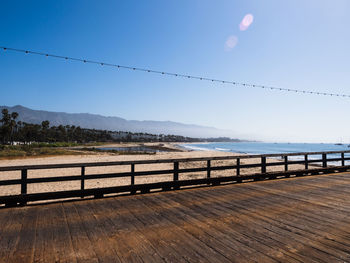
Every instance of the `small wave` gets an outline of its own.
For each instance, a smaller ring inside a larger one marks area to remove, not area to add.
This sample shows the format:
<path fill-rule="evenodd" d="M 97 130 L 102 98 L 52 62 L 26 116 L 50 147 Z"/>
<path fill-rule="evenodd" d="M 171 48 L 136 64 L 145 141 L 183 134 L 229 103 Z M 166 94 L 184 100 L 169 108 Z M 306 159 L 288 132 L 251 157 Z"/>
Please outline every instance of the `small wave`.
<path fill-rule="evenodd" d="M 184 148 L 196 151 L 210 151 L 210 149 L 202 147 L 195 146 L 189 145 L 182 145 Z"/>
<path fill-rule="evenodd" d="M 224 148 L 220 148 L 216 147 L 215 150 L 222 151 L 230 151 L 230 149 Z"/>

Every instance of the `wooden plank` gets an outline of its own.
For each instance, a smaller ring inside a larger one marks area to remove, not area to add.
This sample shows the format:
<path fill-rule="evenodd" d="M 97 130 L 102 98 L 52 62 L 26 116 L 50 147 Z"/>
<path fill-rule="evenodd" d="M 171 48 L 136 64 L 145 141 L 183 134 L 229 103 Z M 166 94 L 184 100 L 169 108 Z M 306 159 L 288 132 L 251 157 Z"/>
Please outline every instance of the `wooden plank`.
<path fill-rule="evenodd" d="M 64 209 L 63 204 L 59 203 L 52 206 L 52 222 L 53 226 L 52 229 L 54 241 L 54 249 L 53 253 L 55 254 L 56 262 L 70 262 L 74 263 L 77 262 L 76 255 L 73 246 L 70 230 L 67 223 Z"/>
<path fill-rule="evenodd" d="M 292 247 L 300 253 L 305 256 L 318 262 L 323 261 L 324 257 L 328 259 L 334 257 L 328 253 L 319 249 L 320 245 L 316 248 L 307 244 L 311 244 L 309 240 L 297 233 L 291 229 L 287 231 L 285 229 L 287 224 L 279 224 L 276 220 L 277 217 L 270 218 L 267 214 L 272 212 L 265 207 L 260 207 L 261 205 L 255 200 L 251 204 L 247 204 L 243 205 L 241 202 L 235 203 L 227 203 L 221 199 L 216 204 L 218 209 L 224 205 L 236 210 L 240 209 L 237 217 L 233 216 L 234 219 L 238 218 L 242 218 L 243 222 L 249 221 L 253 217 L 252 227 L 263 226 L 270 231 L 269 236 L 276 238 L 279 242 L 291 245 L 294 244 Z M 244 211 L 250 211 L 245 218 L 244 214 L 245 215 L 247 213 Z M 258 208 L 254 210 L 254 203 Z M 235 191 L 235 197 L 237 194 Z M 256 220 L 258 217 L 259 221 Z M 329 252 L 329 250 L 325 249 Z"/>
<path fill-rule="evenodd" d="M 178 203 L 178 200 L 166 199 L 163 202 L 168 203 L 174 202 L 177 206 L 175 211 L 172 211 L 171 218 L 177 218 L 177 220 L 186 220 L 180 225 L 187 231 L 194 235 L 199 235 L 199 238 L 203 240 L 206 244 L 211 244 L 213 248 L 217 250 L 232 261 L 245 262 L 245 261 L 252 262 L 250 261 L 263 262 L 273 262 L 274 260 L 265 256 L 264 254 L 259 253 L 254 246 L 248 245 L 244 242 L 244 236 L 238 233 L 232 234 L 226 228 L 220 227 L 219 220 L 215 220 L 215 222 L 211 223 L 211 218 L 205 217 L 192 209 L 186 210 L 182 203 Z M 169 198 L 169 195 L 165 196 Z M 163 199 L 164 196 L 160 197 Z"/>
<path fill-rule="evenodd" d="M 346 201 L 345 200 L 340 203 L 339 205 L 339 199 L 334 201 L 330 200 L 333 198 L 326 195 L 325 196 L 325 192 L 320 193 L 320 195 L 315 195 L 312 190 L 312 189 L 317 190 L 318 186 L 313 183 L 314 184 L 307 186 L 302 183 L 306 181 L 301 181 L 297 183 L 297 188 L 293 188 L 294 185 L 296 185 L 295 181 L 291 180 L 293 181 L 288 182 L 288 184 L 283 184 L 283 185 L 278 183 L 275 185 L 280 185 L 280 187 L 275 189 L 271 189 L 271 191 L 273 191 L 288 195 L 289 197 L 293 195 L 294 193 L 294 198 L 311 202 L 319 205 L 336 208 L 339 212 L 339 210 L 348 211 L 346 206 L 345 208 L 344 206 Z M 258 185 L 255 187 L 262 187 L 262 185 Z M 306 196 L 305 191 L 309 191 L 307 195 Z M 323 197 L 321 201 L 319 197 Z"/>
<path fill-rule="evenodd" d="M 344 175 L 341 174 L 337 175 L 333 174 L 331 177 L 325 176 L 326 175 L 318 177 L 318 181 L 312 180 L 303 181 L 302 184 L 305 185 L 313 186 L 317 186 L 317 189 L 321 189 L 319 190 L 325 189 L 332 192 L 332 196 L 335 195 L 342 195 L 344 203 L 348 203 L 349 199 L 345 197 L 350 193 L 350 186 L 349 188 L 350 180 L 350 174 Z M 322 182 L 322 184 L 319 183 Z"/>
<path fill-rule="evenodd" d="M 145 228 L 144 224 L 131 213 L 125 206 L 122 199 L 120 204 L 117 198 L 111 200 L 111 202 L 106 205 L 100 203 L 101 208 L 100 210 L 104 219 L 104 224 L 108 231 L 112 230 L 116 241 L 121 242 L 123 246 L 127 245 L 129 250 L 143 258 L 148 259 L 146 258 L 154 257 L 148 261 L 150 262 L 154 261 L 156 262 L 160 259 L 157 259 L 158 255 L 166 262 L 183 262 L 185 261 L 181 254 L 177 254 L 168 243 L 166 243 L 158 237 L 154 243 L 147 233 L 149 232 L 147 227 Z M 125 254 L 123 251 L 122 256 Z"/>
<path fill-rule="evenodd" d="M 182 227 L 186 227 L 188 224 L 188 222 L 191 222 L 191 226 L 201 226 L 208 236 L 216 236 L 220 242 L 224 242 L 224 243 L 219 246 L 223 247 L 227 247 L 231 250 L 239 249 L 238 253 L 242 253 L 241 257 L 245 255 L 251 255 L 253 246 L 247 246 L 243 243 L 241 243 L 242 236 L 236 232 L 235 235 L 229 235 L 229 232 L 225 229 L 218 227 L 220 220 L 216 221 L 212 224 L 207 223 L 211 220 L 210 213 L 203 215 L 201 212 L 194 210 L 192 205 L 190 210 L 185 210 L 184 202 L 192 203 L 191 200 L 186 198 L 182 199 L 185 193 L 177 194 L 175 193 L 166 193 L 168 194 L 161 195 L 157 197 L 157 200 L 165 199 L 161 206 L 166 207 L 168 203 L 172 203 L 176 209 L 173 213 L 169 218 L 178 217 L 178 220 L 184 219 Z M 257 250 L 253 250 L 253 254 L 257 254 Z M 170 209 L 168 209 L 166 214 L 170 212 Z M 265 257 L 260 255 L 260 259 Z M 199 210 L 203 209 L 200 206 Z M 188 231 L 192 230 L 189 227 Z M 185 192 L 190 192 L 188 191 L 184 191 Z M 226 240 L 229 242 L 225 242 Z"/>
<path fill-rule="evenodd" d="M 172 262 L 185 261 L 219 262 L 348 262 L 350 257 L 350 231 L 349 227 L 350 193 L 350 173 L 305 177 L 222 186 L 213 188 L 201 188 L 144 195 L 129 196 L 85 201 L 7 209 L 0 209 L 0 262 Z"/>
<path fill-rule="evenodd" d="M 103 225 L 107 233 L 112 228 L 116 229 L 112 238 L 129 246 L 128 250 L 131 251 L 139 257 L 142 261 L 151 262 L 167 262 L 168 260 L 165 254 L 160 253 L 159 248 L 154 246 L 146 237 L 142 232 L 142 229 L 139 228 L 139 221 L 128 211 L 122 206 L 120 207 L 117 203 L 115 199 L 111 199 L 109 205 L 99 201 L 100 206 L 97 211 L 99 211 L 97 215 L 105 220 L 108 218 L 108 223 Z M 91 203 L 91 207 L 94 211 L 96 209 L 96 205 Z M 171 258 L 170 262 L 176 258 Z"/>
<path fill-rule="evenodd" d="M 63 215 L 67 224 L 70 233 L 72 245 L 74 250 L 77 262 L 89 262 L 98 263 L 99 261 L 97 256 L 94 250 L 90 240 L 86 232 L 86 230 L 82 224 L 81 219 L 73 203 L 63 203 Z"/>
<path fill-rule="evenodd" d="M 19 262 L 24 263 L 33 261 L 34 251 L 34 246 L 36 238 L 36 230 L 38 207 L 32 207 L 28 208 L 20 230 L 18 233 L 19 238 L 16 244 L 15 250 L 11 256 L 4 262 Z"/>
<path fill-rule="evenodd" d="M 350 194 L 349 187 L 341 184 L 338 184 L 333 181 L 326 184 L 320 185 L 313 181 L 303 181 L 298 186 L 300 190 L 296 193 L 303 191 L 307 191 L 312 199 L 315 195 L 315 201 L 321 197 L 323 202 L 327 204 L 337 208 L 338 211 L 345 210 L 346 212 L 349 208 L 350 201 L 346 197 Z M 291 187 L 296 184 L 290 184 Z"/>
<path fill-rule="evenodd" d="M 11 257 L 16 247 L 16 245 L 19 239 L 19 233 L 21 229 L 22 224 L 26 214 L 27 210 L 20 208 L 15 209 L 1 209 L 0 212 L 1 216 L 0 239 L 0 262 L 9 262 L 9 257 Z"/>
<path fill-rule="evenodd" d="M 136 197 L 139 202 L 133 202 L 135 206 L 132 208 L 139 210 L 146 211 L 142 213 L 134 213 L 144 224 L 146 226 L 151 223 L 152 228 L 157 230 L 154 234 L 156 239 L 160 237 L 167 243 L 171 243 L 172 247 L 188 261 L 191 262 L 195 261 L 202 262 L 230 262 L 227 258 L 216 251 L 209 246 L 186 231 L 175 223 L 167 219 L 159 209 L 163 209 L 149 200 L 151 198 L 154 200 L 152 196 L 148 195 L 144 203 L 144 198 L 140 197 Z"/>
<path fill-rule="evenodd" d="M 36 236 L 35 246 L 34 251 L 33 262 L 41 263 L 48 262 L 56 262 L 54 251 L 54 247 L 57 246 L 59 250 L 61 248 L 55 244 L 53 234 L 54 228 L 52 217 L 52 206 L 45 206 L 37 210 L 38 214 Z"/>
<path fill-rule="evenodd" d="M 326 216 L 325 220 L 333 218 L 338 216 L 338 215 L 342 216 L 347 212 L 349 208 L 349 204 L 345 205 L 343 201 L 340 205 L 339 199 L 338 200 L 338 206 L 334 206 L 333 200 L 337 199 L 329 196 L 322 198 L 321 202 L 318 197 L 325 193 L 319 190 L 310 188 L 311 189 L 304 188 L 304 193 L 307 193 L 308 198 L 306 199 L 299 193 L 294 192 L 290 193 L 279 191 L 280 192 L 275 191 L 272 193 L 280 197 L 287 198 L 291 198 L 298 201 L 301 205 L 306 204 L 311 204 L 318 207 L 319 212 L 327 211 L 328 215 L 323 213 L 322 217 Z M 266 191 L 264 188 L 257 191 Z M 314 191 L 319 191 L 318 196 Z M 341 194 L 339 197 L 342 198 Z"/>
<path fill-rule="evenodd" d="M 292 210 L 290 214 L 291 218 L 297 219 L 300 215 L 294 211 L 299 211 L 300 207 L 297 203 L 295 209 L 290 209 L 292 205 L 288 203 L 287 208 L 288 206 L 289 210 Z M 273 216 L 273 214 L 269 209 L 268 211 L 268 207 L 264 207 L 260 202 L 259 204 L 259 208 L 261 207 L 262 210 L 267 211 L 271 214 L 272 214 L 272 219 L 276 219 L 276 216 Z M 283 206 L 281 206 L 278 210 L 280 214 L 284 214 L 282 215 L 284 216 L 288 215 L 288 210 L 284 209 L 283 211 Z M 299 224 L 296 225 L 300 225 L 304 226 L 308 222 L 307 218 L 302 218 L 302 224 L 300 224 L 300 220 L 299 219 Z M 289 223 L 290 225 L 290 220 L 283 222 L 283 226 L 288 228 Z M 252 200 L 252 205 L 246 205 L 246 207 L 250 208 L 257 202 L 256 200 Z M 340 256 L 343 252 L 338 250 L 336 253 L 337 256 Z M 312 233 L 308 232 L 308 233 L 304 235 L 310 238 L 310 237 Z M 322 222 L 322 218 L 317 220 L 316 225 L 317 223 L 318 222 Z M 340 247 L 342 247 L 338 244 L 334 246 L 335 248 Z M 318 240 L 320 236 L 315 235 L 317 236 L 314 237 Z M 349 256 L 348 255 L 343 253 L 344 258 L 345 257 Z M 267 200 L 262 198 L 263 202 L 267 202 Z M 269 205 L 271 205 L 276 206 L 275 202 Z M 256 210 L 252 210 L 254 211 L 254 215 L 256 214 Z M 315 227 L 311 227 L 312 230 Z M 235 193 L 236 197 L 237 193 Z M 328 229 L 328 226 L 327 228 L 324 229 Z M 281 199 L 281 197 L 278 198 Z"/>
<path fill-rule="evenodd" d="M 188 198 L 193 198 L 192 191 L 191 193 L 187 192 L 188 196 L 183 196 L 183 198 L 179 199 L 179 195 L 170 195 L 171 201 L 177 201 L 183 206 L 188 207 L 182 212 L 185 214 L 194 216 L 197 220 L 196 225 L 198 221 L 204 221 L 208 224 L 207 228 L 211 231 L 214 229 L 224 234 L 229 237 L 229 241 L 236 240 L 241 243 L 235 247 L 243 251 L 238 251 L 249 257 L 250 260 L 254 260 L 256 255 L 256 261 L 264 261 L 268 262 L 275 258 L 280 260 L 283 258 L 284 262 L 300 262 L 300 261 L 288 255 L 288 252 L 280 249 L 279 250 L 274 247 L 272 248 L 266 245 L 268 238 L 261 242 L 256 239 L 254 235 L 250 236 L 247 236 L 247 229 L 243 227 L 241 232 L 237 231 L 237 224 L 232 229 L 230 226 L 223 222 L 224 218 L 216 216 L 212 216 L 214 212 L 211 205 L 202 206 L 200 201 L 198 202 L 200 205 L 193 204 Z M 196 191 L 196 194 L 201 194 Z M 169 198 L 169 195 L 165 196 Z"/>
<path fill-rule="evenodd" d="M 188 255 L 185 249 L 185 252 L 178 248 L 177 241 L 178 243 L 178 235 L 169 225 L 168 229 L 162 225 L 159 224 L 158 220 L 149 213 L 149 210 L 144 211 L 144 207 L 138 207 L 143 204 L 135 200 L 124 199 L 120 202 L 116 200 L 120 206 L 124 207 L 127 212 L 132 214 L 135 220 L 133 222 L 137 227 L 153 245 L 155 247 L 157 247 L 157 251 L 165 255 L 169 254 L 171 258 L 174 256 L 180 260 L 185 262 L 188 261 Z M 170 235 L 173 238 L 169 238 Z"/>
<path fill-rule="evenodd" d="M 89 204 L 92 202 L 90 201 L 86 202 L 74 202 L 75 208 L 80 217 L 79 220 L 84 228 L 91 243 L 94 251 L 99 261 L 108 262 L 121 262 L 117 251 L 118 247 L 114 247 L 111 242 L 107 242 L 109 238 L 99 220 L 97 220 L 94 211 L 91 210 Z"/>
<path fill-rule="evenodd" d="M 34 254 L 34 258 L 33 262 L 69 262 L 76 263 L 76 258 L 75 253 L 73 249 L 69 230 L 65 221 L 65 217 L 61 215 L 63 215 L 63 209 L 61 204 L 54 204 L 46 206 L 40 207 L 38 214 L 38 218 L 36 236 L 35 249 Z"/>
<path fill-rule="evenodd" d="M 349 248 L 350 240 L 348 236 L 342 234 L 342 231 L 337 230 L 336 226 L 343 225 L 338 222 L 329 223 L 321 217 L 311 216 L 315 211 L 311 205 L 301 205 L 299 201 L 294 203 L 288 204 L 288 209 L 283 209 L 283 205 L 279 208 L 277 205 L 276 210 L 280 211 L 281 216 L 278 216 L 274 213 L 269 213 L 273 219 L 283 224 L 283 226 L 289 229 L 292 231 L 304 236 L 311 240 L 326 246 L 328 251 L 332 251 L 339 257 L 348 258 L 350 250 Z M 269 208 L 263 207 L 267 210 Z"/>

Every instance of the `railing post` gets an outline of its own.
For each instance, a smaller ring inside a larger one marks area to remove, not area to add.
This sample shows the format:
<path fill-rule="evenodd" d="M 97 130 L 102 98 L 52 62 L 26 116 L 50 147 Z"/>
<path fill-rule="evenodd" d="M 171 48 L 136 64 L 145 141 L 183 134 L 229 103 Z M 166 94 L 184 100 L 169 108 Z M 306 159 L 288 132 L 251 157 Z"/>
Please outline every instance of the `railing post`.
<path fill-rule="evenodd" d="M 178 173 L 179 167 L 179 162 L 174 162 L 174 169 L 173 180 L 175 184 L 174 189 L 179 189 L 179 186 L 176 185 L 177 180 L 178 182 L 179 171 Z"/>
<path fill-rule="evenodd" d="M 210 178 L 211 168 L 211 161 L 209 160 L 207 160 L 207 178 L 209 179 Z"/>
<path fill-rule="evenodd" d="M 21 194 L 24 195 L 22 194 L 27 194 L 27 169 L 23 169 L 22 171 L 21 169 Z"/>
<path fill-rule="evenodd" d="M 23 169 L 22 171 L 21 169 L 21 195 L 23 195 L 27 194 L 27 169 Z M 26 202 L 24 201 L 19 204 L 23 205 L 26 205 Z"/>
<path fill-rule="evenodd" d="M 236 167 L 237 165 L 236 172 L 236 176 L 240 176 L 240 158 L 237 158 L 236 161 Z"/>
<path fill-rule="evenodd" d="M 345 157 L 344 153 L 345 152 L 341 153 L 341 165 L 344 166 L 345 166 Z"/>
<path fill-rule="evenodd" d="M 261 157 L 261 173 L 266 173 L 266 157 Z"/>
<path fill-rule="evenodd" d="M 84 198 L 84 196 L 83 192 L 85 188 L 85 177 L 84 179 L 85 175 L 85 168 L 83 165 L 81 168 L 81 189 L 82 193 L 81 198 Z"/>
<path fill-rule="evenodd" d="M 288 156 L 286 156 L 288 155 L 284 156 L 284 161 L 285 171 L 288 171 Z"/>
<path fill-rule="evenodd" d="M 322 156 L 322 167 L 325 168 L 327 167 L 327 154 L 323 153 Z"/>
<path fill-rule="evenodd" d="M 135 168 L 135 164 L 131 164 L 131 184 L 132 188 L 134 187 L 135 183 L 135 174 L 134 176 Z M 136 192 L 133 188 L 131 191 L 131 194 L 135 194 Z"/>
<path fill-rule="evenodd" d="M 179 163 L 178 162 L 174 162 L 174 168 L 173 181 L 178 181 L 178 175 Z"/>
<path fill-rule="evenodd" d="M 308 170 L 308 155 L 307 154 L 304 156 L 305 160 L 305 170 Z"/>
<path fill-rule="evenodd" d="M 134 176 L 135 168 L 135 164 L 131 164 L 131 185 L 134 185 L 135 183 L 135 174 Z"/>

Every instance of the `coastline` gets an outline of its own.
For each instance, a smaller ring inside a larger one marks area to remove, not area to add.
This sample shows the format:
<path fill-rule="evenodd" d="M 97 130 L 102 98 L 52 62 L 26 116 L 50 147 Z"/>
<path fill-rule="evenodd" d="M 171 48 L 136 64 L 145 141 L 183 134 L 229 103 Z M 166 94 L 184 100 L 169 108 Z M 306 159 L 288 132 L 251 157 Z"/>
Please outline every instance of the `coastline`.
<path fill-rule="evenodd" d="M 107 152 L 100 152 L 92 154 L 51 156 L 41 157 L 31 157 L 15 159 L 0 160 L 0 166 L 40 165 L 47 164 L 81 163 L 98 162 L 128 161 L 135 160 L 150 160 L 207 157 L 246 155 L 241 153 L 228 152 L 215 150 L 187 149 L 182 145 L 187 143 L 121 143 L 105 145 L 102 147 L 130 147 L 142 145 L 148 147 L 161 147 L 169 150 L 156 152 L 153 154 L 114 154 Z M 28 193 L 58 191 L 79 189 L 80 185 L 80 181 L 68 181 L 64 182 L 28 185 Z M 86 181 L 86 189 L 91 188 L 106 187 L 130 184 L 130 177 L 125 178 L 111 178 L 91 180 Z M 99 174 L 129 172 L 131 166 L 109 166 L 105 167 L 86 167 L 86 174 Z M 138 176 L 135 181 L 136 184 L 152 183 L 162 181 L 171 181 L 173 176 L 168 174 L 166 175 Z M 135 171 L 162 170 L 173 169 L 173 164 L 169 163 L 161 163 L 157 164 L 135 165 Z M 57 170 L 48 170 L 33 170 L 28 174 L 28 178 L 57 176 Z M 194 173 L 179 174 L 179 180 L 205 178 L 207 172 L 198 172 Z M 18 186 L 0 186 L 1 195 L 5 195 L 18 194 Z M 207 163 L 203 161 L 197 162 L 180 162 L 180 168 L 186 168 L 203 167 Z M 3 180 L 20 179 L 20 173 L 16 172 L 0 172 L 0 175 Z M 236 170 L 229 170 L 213 171 L 211 177 L 231 176 L 236 174 Z M 67 176 L 81 173 L 79 168 L 64 168 L 60 170 L 60 176 Z M 217 160 L 212 162 L 213 166 L 235 165 L 237 160 Z M 261 172 L 261 167 L 242 169 L 241 175 L 259 173 Z M 250 159 L 241 159 L 241 164 L 251 164 L 260 162 L 260 158 L 254 158 Z M 282 166 L 272 166 L 268 168 L 268 172 L 274 172 L 283 171 L 284 167 Z M 304 169 L 304 165 L 298 164 L 289 166 L 289 170 Z M 266 162 L 278 162 L 283 160 L 274 158 L 268 158 Z"/>
<path fill-rule="evenodd" d="M 96 162 L 131 161 L 132 160 L 151 160 L 162 159 L 183 158 L 208 157 L 234 155 L 223 152 L 211 151 L 193 151 L 179 150 L 176 145 L 167 142 L 166 146 L 172 149 L 177 149 L 177 151 L 159 152 L 152 154 L 115 155 L 107 153 L 76 155 L 67 155 L 43 157 L 31 157 L 15 159 L 0 160 L 0 166 L 40 165 L 45 164 L 83 163 Z M 28 193 L 56 191 L 70 190 L 79 189 L 81 183 L 77 181 L 68 181 L 66 182 L 38 184 L 28 185 Z M 86 188 L 104 187 L 130 184 L 130 178 L 115 178 L 111 179 L 104 179 L 90 180 L 86 182 Z M 126 172 L 130 170 L 130 166 L 109 166 L 107 167 L 90 167 L 86 169 L 86 174 L 100 174 L 109 173 Z M 136 184 L 158 182 L 156 181 L 172 180 L 172 175 L 157 175 L 153 176 L 141 176 L 136 178 Z M 154 170 L 158 169 L 161 170 L 172 169 L 172 165 L 167 163 L 161 164 L 137 165 L 136 170 L 141 171 Z M 27 178 L 44 177 L 57 176 L 57 170 L 40 170 L 30 171 Z M 19 194 L 19 190 L 17 186 L 0 186 L 1 195 Z M 0 172 L 1 180 L 19 179 L 21 175 L 17 172 Z M 76 168 L 60 169 L 60 176 L 66 176 L 80 173 L 80 169 Z M 193 178 L 201 177 L 203 175 L 195 174 L 185 175 L 180 175 L 180 179 Z M 182 167 L 188 167 L 192 165 L 204 165 L 198 163 L 185 163 L 179 165 Z M 124 144 L 126 148 L 132 144 Z M 118 148 L 122 145 L 118 143 Z"/>

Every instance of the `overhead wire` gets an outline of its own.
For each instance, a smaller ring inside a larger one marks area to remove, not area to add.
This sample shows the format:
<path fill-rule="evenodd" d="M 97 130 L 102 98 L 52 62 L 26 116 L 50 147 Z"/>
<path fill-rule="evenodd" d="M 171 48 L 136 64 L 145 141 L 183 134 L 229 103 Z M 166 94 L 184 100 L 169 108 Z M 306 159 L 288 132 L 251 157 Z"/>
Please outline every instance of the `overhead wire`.
<path fill-rule="evenodd" d="M 332 93 L 318 91 L 314 91 L 295 89 L 277 87 L 257 84 L 244 83 L 240 82 L 209 78 L 208 77 L 198 76 L 187 74 L 176 73 L 164 71 L 154 70 L 153 69 L 122 65 L 80 58 L 59 55 L 42 52 L 6 47 L 0 46 L 0 50 L 6 51 L 10 51 L 22 53 L 42 56 L 60 59 L 85 63 L 96 64 L 103 66 L 107 66 L 116 68 L 121 69 L 125 69 L 133 71 L 139 71 L 143 72 L 170 76 L 183 78 L 190 79 L 194 79 L 203 81 L 207 81 L 224 84 L 228 84 L 236 86 L 241 86 L 245 87 L 267 89 L 281 91 L 297 93 L 309 94 L 314 95 L 333 96 L 340 97 L 346 97 L 350 98 L 350 94 Z"/>

